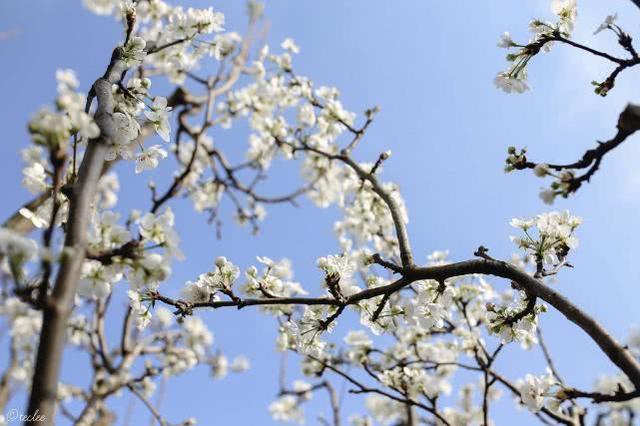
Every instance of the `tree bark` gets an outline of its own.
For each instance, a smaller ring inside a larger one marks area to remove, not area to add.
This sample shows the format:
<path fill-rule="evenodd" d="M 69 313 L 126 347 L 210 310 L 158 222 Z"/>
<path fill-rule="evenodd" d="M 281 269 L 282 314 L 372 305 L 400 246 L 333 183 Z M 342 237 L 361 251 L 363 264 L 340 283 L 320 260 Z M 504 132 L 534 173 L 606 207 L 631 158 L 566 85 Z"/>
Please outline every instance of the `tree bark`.
<path fill-rule="evenodd" d="M 69 215 L 67 221 L 67 231 L 59 269 L 51 295 L 47 296 L 43 309 L 43 321 L 27 414 L 31 416 L 40 415 L 39 422 L 35 419 L 25 422 L 30 425 L 50 426 L 54 424 L 56 397 L 62 359 L 65 343 L 67 321 L 73 309 L 75 293 L 80 279 L 82 266 L 86 253 L 88 225 L 99 179 L 105 162 L 105 156 L 115 133 L 115 128 L 112 117 L 114 106 L 112 91 L 112 85 L 120 80 L 127 67 L 121 59 L 121 49 L 116 47 L 105 75 L 93 84 L 92 91 L 97 99 L 97 108 L 94 118 L 101 131 L 100 137 L 89 142 L 79 169 L 76 183 L 72 186 L 69 196 Z"/>

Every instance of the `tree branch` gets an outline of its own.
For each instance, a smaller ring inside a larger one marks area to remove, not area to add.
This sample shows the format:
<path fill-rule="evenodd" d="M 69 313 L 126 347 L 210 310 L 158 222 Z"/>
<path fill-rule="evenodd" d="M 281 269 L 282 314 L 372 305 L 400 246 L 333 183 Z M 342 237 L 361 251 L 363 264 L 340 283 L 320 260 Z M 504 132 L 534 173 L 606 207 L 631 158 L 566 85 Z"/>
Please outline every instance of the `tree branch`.
<path fill-rule="evenodd" d="M 45 418 L 44 422 L 29 422 L 28 424 L 49 426 L 54 424 L 56 398 L 60 368 L 65 342 L 65 328 L 71 311 L 86 252 L 88 227 L 91 209 L 109 145 L 116 131 L 112 116 L 114 105 L 112 93 L 112 85 L 118 82 L 127 68 L 125 62 L 121 60 L 121 48 L 117 47 L 114 51 L 105 75 L 97 80 L 92 86 L 98 100 L 98 105 L 94 118 L 101 132 L 98 138 L 90 141 L 79 169 L 77 182 L 73 184 L 69 192 L 69 206 L 68 227 L 65 239 L 61 263 L 52 293 L 46 300 L 43 311 L 43 325 L 41 332 L 28 409 L 27 413 L 39 412 Z"/>
<path fill-rule="evenodd" d="M 555 164 L 539 163 L 528 161 L 524 153 L 520 156 L 518 161 L 511 164 L 515 170 L 533 169 L 537 166 L 544 164 L 548 169 L 559 172 L 569 171 L 571 173 L 562 179 L 562 183 L 567 186 L 563 191 L 564 196 L 576 192 L 585 182 L 589 182 L 591 178 L 599 169 L 601 163 L 605 156 L 624 142 L 640 128 L 640 105 L 628 104 L 619 117 L 617 125 L 617 133 L 613 138 L 605 142 L 598 142 L 598 146 L 585 152 L 581 159 L 572 163 L 562 164 Z M 576 176 L 573 171 L 581 169 L 589 169 L 581 175 Z"/>

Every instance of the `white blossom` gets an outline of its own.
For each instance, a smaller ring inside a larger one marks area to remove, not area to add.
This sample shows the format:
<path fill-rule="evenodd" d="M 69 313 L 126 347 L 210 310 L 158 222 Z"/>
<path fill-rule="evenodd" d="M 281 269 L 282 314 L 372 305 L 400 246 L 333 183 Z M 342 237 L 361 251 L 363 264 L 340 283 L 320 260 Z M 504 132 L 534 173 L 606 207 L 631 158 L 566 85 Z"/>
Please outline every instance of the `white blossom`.
<path fill-rule="evenodd" d="M 83 0 L 84 5 L 90 10 L 94 13 L 101 15 L 111 15 L 119 3 L 119 0 Z"/>
<path fill-rule="evenodd" d="M 510 33 L 506 32 L 501 35 L 501 36 L 498 43 L 497 44 L 498 47 L 503 48 L 508 48 L 512 47 L 516 44 L 515 43 L 512 39 Z"/>
<path fill-rule="evenodd" d="M 121 279 L 122 275 L 111 267 L 107 267 L 98 261 L 92 260 L 85 260 L 82 269 L 82 279 L 79 284 L 78 289 L 78 294 L 83 297 L 94 299 L 100 299 L 105 297 L 111 293 L 111 285 Z"/>
<path fill-rule="evenodd" d="M 541 214 L 532 219 L 524 220 L 514 218 L 511 222 L 512 226 L 522 229 L 525 234 L 523 237 L 515 236 L 511 237 L 512 241 L 520 248 L 527 250 L 536 257 L 536 259 L 547 265 L 557 265 L 561 260 L 565 258 L 569 251 L 578 247 L 578 240 L 574 233 L 576 229 L 582 222 L 581 217 L 569 215 L 569 212 L 552 212 Z M 537 231 L 537 235 L 529 230 Z"/>
<path fill-rule="evenodd" d="M 199 356 L 204 355 L 206 349 L 212 345 L 213 341 L 213 336 L 201 319 L 197 317 L 186 317 L 183 323 L 183 334 L 186 345 L 190 348 Z"/>
<path fill-rule="evenodd" d="M 542 376 L 535 376 L 527 373 L 524 380 L 517 384 L 521 394 L 522 401 L 531 412 L 537 412 L 541 410 L 545 403 L 545 398 L 550 395 L 548 390 L 558 382 L 549 374 Z"/>
<path fill-rule="evenodd" d="M 523 93 L 530 89 L 526 81 L 526 74 L 515 75 L 511 73 L 505 72 L 501 72 L 494 78 L 494 83 L 498 88 L 502 90 L 506 93 Z"/>
<path fill-rule="evenodd" d="M 39 163 L 34 163 L 32 166 L 28 167 L 23 170 L 23 174 L 24 178 L 22 182 L 25 187 L 33 194 L 38 194 L 44 192 L 50 186 L 47 182 L 47 175 L 45 170 L 43 166 Z"/>
<path fill-rule="evenodd" d="M 24 237 L 9 229 L 0 226 L 0 253 L 12 257 L 16 257 L 25 260 L 29 260 L 35 257 L 38 252 L 38 244 L 33 240 Z"/>
<path fill-rule="evenodd" d="M 170 140 L 170 130 L 169 113 L 172 109 L 171 107 L 167 107 L 167 99 L 163 97 L 159 96 L 154 98 L 153 104 L 151 107 L 151 111 L 145 111 L 145 114 L 148 120 L 153 124 L 154 128 L 164 141 L 169 142 Z"/>
<path fill-rule="evenodd" d="M 577 15 L 577 0 L 553 0 L 551 5 L 553 13 L 557 15 L 560 19 L 559 28 L 566 33 L 570 34 L 573 30 L 575 22 Z"/>
<path fill-rule="evenodd" d="M 72 69 L 57 69 L 56 72 L 56 79 L 58 82 L 58 92 L 66 90 L 76 90 L 80 84 L 77 77 L 75 73 Z"/>
<path fill-rule="evenodd" d="M 106 155 L 106 161 L 114 161 L 118 156 L 125 160 L 129 160 L 133 159 L 135 147 L 133 143 L 138 136 L 140 129 L 139 125 L 136 120 L 126 113 L 119 112 L 115 112 L 112 116 L 116 131 L 113 141 Z"/>
<path fill-rule="evenodd" d="M 600 25 L 594 32 L 593 34 L 595 35 L 607 29 L 611 28 L 614 24 L 618 17 L 617 13 L 613 14 L 615 15 L 608 15 L 605 19 Z"/>
<path fill-rule="evenodd" d="M 167 152 L 158 145 L 154 145 L 145 149 L 144 151 L 136 155 L 136 161 L 135 172 L 140 173 L 146 170 L 150 170 L 156 168 L 158 165 L 160 160 L 167 157 Z"/>
<path fill-rule="evenodd" d="M 224 378 L 228 374 L 229 366 L 229 362 L 227 357 L 223 354 L 217 354 L 211 361 L 211 372 L 213 376 L 218 379 Z"/>
<path fill-rule="evenodd" d="M 292 395 L 284 395 L 269 405 L 269 411 L 274 420 L 285 422 L 296 422 L 300 424 L 304 423 L 304 414 L 299 405 L 296 398 Z"/>
<path fill-rule="evenodd" d="M 281 46 L 283 49 L 295 54 L 299 54 L 300 50 L 299 46 L 296 44 L 294 40 L 290 38 L 286 38 L 281 44 Z"/>
<path fill-rule="evenodd" d="M 243 356 L 239 356 L 235 358 L 234 358 L 230 365 L 230 368 L 233 372 L 238 373 L 243 372 L 249 369 L 250 367 L 250 363 L 247 357 Z"/>
<path fill-rule="evenodd" d="M 142 62 L 146 55 L 145 49 L 146 47 L 146 42 L 143 38 L 134 36 L 128 42 L 121 50 L 122 54 L 122 59 L 128 67 L 132 67 L 138 65 Z"/>
<path fill-rule="evenodd" d="M 548 175 L 550 173 L 548 165 L 542 163 L 536 165 L 533 170 L 535 176 L 540 177 L 544 177 Z"/>

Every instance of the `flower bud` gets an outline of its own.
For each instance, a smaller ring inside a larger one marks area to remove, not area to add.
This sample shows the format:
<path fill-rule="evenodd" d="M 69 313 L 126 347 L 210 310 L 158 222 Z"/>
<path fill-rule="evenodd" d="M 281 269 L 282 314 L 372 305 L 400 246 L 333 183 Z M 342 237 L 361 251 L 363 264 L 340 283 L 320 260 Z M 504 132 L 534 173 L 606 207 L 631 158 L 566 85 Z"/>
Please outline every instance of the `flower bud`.
<path fill-rule="evenodd" d="M 227 262 L 227 261 L 226 257 L 222 256 L 220 256 L 216 258 L 215 263 L 218 268 L 222 268 Z"/>

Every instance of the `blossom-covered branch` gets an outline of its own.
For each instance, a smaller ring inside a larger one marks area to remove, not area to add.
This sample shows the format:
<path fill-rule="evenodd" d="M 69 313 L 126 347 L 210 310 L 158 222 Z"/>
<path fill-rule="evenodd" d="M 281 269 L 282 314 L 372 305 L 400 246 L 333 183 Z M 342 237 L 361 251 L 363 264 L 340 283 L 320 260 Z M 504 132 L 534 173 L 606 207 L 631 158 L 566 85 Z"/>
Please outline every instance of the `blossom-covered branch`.
<path fill-rule="evenodd" d="M 249 360 L 241 354 L 230 360 L 214 343 L 214 336 L 199 314 L 219 309 L 252 307 L 273 318 L 279 351 L 300 354 L 302 372 L 310 381 L 296 380 L 288 387 L 283 372 L 270 413 L 278 421 L 304 421 L 305 403 L 321 391 L 328 399 L 331 415 L 318 417 L 323 424 L 344 425 L 344 410 L 335 379 L 348 383 L 352 394 L 364 395 L 367 414 L 351 415 L 350 424 L 464 425 L 492 423 L 495 402 L 504 390 L 544 424 L 583 425 L 589 409 L 580 403 L 589 400 L 603 422 L 632 421 L 640 400 L 640 336 L 622 343 L 551 284 L 556 281 L 568 286 L 581 218 L 566 212 L 550 212 L 510 221 L 517 233 L 510 238 L 518 251 L 508 262 L 496 259 L 481 245 L 470 260 L 450 261 L 446 251 L 436 251 L 425 257 L 412 249 L 408 227 L 409 215 L 398 184 L 384 180 L 384 166 L 392 159 L 391 150 L 361 161 L 360 150 L 380 109 L 371 106 L 360 116 L 344 108 L 338 88 L 318 85 L 295 71 L 294 60 L 301 48 L 289 37 L 276 47 L 264 44 L 263 5 L 248 2 L 248 28 L 243 35 L 225 29 L 224 15 L 216 10 L 175 7 L 161 0 L 84 0 L 86 7 L 99 14 L 115 16 L 124 28 L 123 44 L 115 48 L 104 76 L 95 81 L 85 97 L 73 70 L 58 70 L 55 108 L 44 107 L 28 121 L 33 145 L 23 150 L 23 184 L 36 198 L 21 207 L 0 229 L 0 313 L 9 322 L 9 367 L 0 377 L 0 406 L 5 406 L 17 384 L 31 390 L 29 413 L 39 412 L 52 425 L 58 414 L 81 426 L 114 420 L 110 402 L 122 392 L 133 396 L 158 424 L 174 424 L 151 399 L 157 381 L 204 366 L 215 379 L 250 368 Z M 210 267 L 182 285 L 170 287 L 173 260 L 184 260 L 173 204 L 185 200 L 220 232 L 228 205 L 236 222 L 257 232 L 273 203 L 297 204 L 304 196 L 321 209 L 332 206 L 340 213 L 334 227 L 340 249 L 317 259 L 320 291 L 305 277 L 306 286 L 295 280 L 291 261 L 260 256 L 244 270 L 219 252 Z M 510 49 L 510 68 L 496 77 L 498 87 L 509 92 L 525 92 L 527 65 L 540 53 L 559 43 L 615 64 L 613 73 L 595 88 L 598 95 L 607 95 L 621 72 L 640 64 L 631 36 L 616 24 L 617 15 L 608 16 L 596 32 L 614 32 L 625 56 L 600 51 L 570 38 L 578 14 L 575 0 L 553 0 L 554 21 L 533 20 L 533 39 L 522 45 L 503 35 L 499 46 Z M 569 377 L 560 378 L 550 350 L 542 340 L 541 321 L 550 306 L 584 331 L 620 373 L 599 380 L 591 391 L 574 387 Z M 506 170 L 533 169 L 536 175 L 556 178 L 546 199 L 572 194 L 596 173 L 604 157 L 639 129 L 638 107 L 630 104 L 620 116 L 617 135 L 568 164 L 531 163 L 524 152 L 510 147 Z M 516 343 L 526 349 L 539 344 L 548 369 L 511 381 L 497 370 L 507 346 Z M 146 208 L 118 211 L 119 176 L 142 180 L 151 170 L 168 175 L 163 187 L 150 180 L 151 201 Z M 71 345 L 88 355 L 88 385 L 65 383 L 58 378 L 64 348 Z M 271 171 L 277 167 L 298 169 L 302 180 L 288 188 L 269 188 Z M 238 125 L 249 130 L 242 159 L 236 157 L 237 134 L 230 149 L 228 128 Z M 333 338 L 347 315 L 359 316 L 361 327 L 350 327 L 341 342 Z M 175 86 L 167 97 L 154 94 L 156 81 L 163 79 Z M 115 303 L 125 303 L 124 315 L 117 317 Z M 447 398 L 454 385 L 459 386 L 458 398 Z M 117 325 L 117 342 L 106 329 Z M 492 280 L 507 280 L 507 286 L 493 286 Z M 189 417 L 178 424 L 191 426 L 196 421 Z"/>
<path fill-rule="evenodd" d="M 532 169 L 535 175 L 542 178 L 549 177 L 554 179 L 549 188 L 542 191 L 540 196 L 546 204 L 552 204 L 557 196 L 567 197 L 578 190 L 584 182 L 589 182 L 593 176 L 599 169 L 605 156 L 624 142 L 640 128 L 640 107 L 630 103 L 620 115 L 617 125 L 617 134 L 612 138 L 604 142 L 598 142 L 597 147 L 586 151 L 580 160 L 567 164 L 537 163 L 529 161 L 526 155 L 526 150 L 522 149 L 518 152 L 514 147 L 509 148 L 509 156 L 506 161 L 506 171 Z M 580 174 L 583 169 L 587 170 Z"/>

